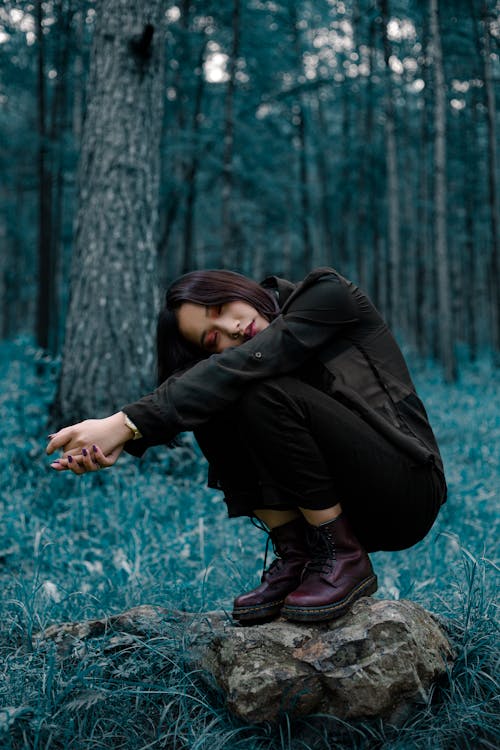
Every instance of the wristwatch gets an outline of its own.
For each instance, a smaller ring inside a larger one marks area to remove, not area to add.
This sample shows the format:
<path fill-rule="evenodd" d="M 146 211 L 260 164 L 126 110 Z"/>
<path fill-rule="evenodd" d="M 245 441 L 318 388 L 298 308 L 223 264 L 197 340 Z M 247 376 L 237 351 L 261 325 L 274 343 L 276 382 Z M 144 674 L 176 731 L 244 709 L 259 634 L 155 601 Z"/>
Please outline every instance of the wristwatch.
<path fill-rule="evenodd" d="M 128 416 L 128 415 L 124 413 L 124 422 L 126 426 L 130 429 L 133 434 L 131 439 L 136 440 L 142 438 L 142 435 L 137 427 Z"/>

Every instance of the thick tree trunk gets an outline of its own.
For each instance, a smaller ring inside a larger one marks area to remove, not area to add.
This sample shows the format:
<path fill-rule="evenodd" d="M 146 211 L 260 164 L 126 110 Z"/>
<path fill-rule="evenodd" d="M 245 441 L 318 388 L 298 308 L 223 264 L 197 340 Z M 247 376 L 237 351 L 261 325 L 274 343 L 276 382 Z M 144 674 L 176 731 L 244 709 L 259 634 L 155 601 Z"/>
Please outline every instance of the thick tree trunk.
<path fill-rule="evenodd" d="M 163 0 L 140 4 L 125 0 L 102 0 L 99 6 L 92 57 L 79 174 L 79 204 L 62 370 L 54 412 L 66 422 L 109 413 L 152 387 L 154 366 L 154 323 L 158 306 L 156 270 L 156 237 L 158 212 L 159 152 L 164 96 L 163 88 L 164 48 L 163 22 L 165 7 Z"/>
<path fill-rule="evenodd" d="M 430 0 L 430 32 L 432 44 L 432 56 L 434 76 L 434 184 L 435 219 L 435 246 L 438 286 L 439 342 L 440 358 L 443 363 L 446 381 L 450 382 L 456 379 L 456 361 L 453 340 L 453 324 L 452 317 L 450 267 L 447 238 L 447 187 L 446 166 L 447 162 L 446 145 L 446 107 L 447 103 L 439 21 L 438 0 Z"/>

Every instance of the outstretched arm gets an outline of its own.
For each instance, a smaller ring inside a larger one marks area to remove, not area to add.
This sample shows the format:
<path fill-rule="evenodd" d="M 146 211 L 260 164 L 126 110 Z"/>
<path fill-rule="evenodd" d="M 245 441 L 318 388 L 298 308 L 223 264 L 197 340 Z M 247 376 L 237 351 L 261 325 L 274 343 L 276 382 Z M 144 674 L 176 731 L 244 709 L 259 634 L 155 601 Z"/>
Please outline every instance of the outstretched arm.
<path fill-rule="evenodd" d="M 127 443 L 126 450 L 134 455 L 141 455 L 150 446 L 170 442 L 179 432 L 192 430 L 235 401 L 247 386 L 253 382 L 293 371 L 303 363 L 327 341 L 358 321 L 360 314 L 359 305 L 336 273 L 325 273 L 312 285 L 304 289 L 272 324 L 249 341 L 203 360 L 182 374 L 172 376 L 156 390 L 139 401 L 123 407 L 123 411 L 103 420 L 90 420 L 65 428 L 53 436 L 48 449 L 49 453 L 59 446 L 74 459 L 62 459 L 53 467 L 60 470 L 69 469 L 79 473 L 114 463 Z M 131 418 L 144 437 L 132 442 L 132 434 L 122 420 L 125 413 Z M 109 463 L 103 463 L 99 455 L 97 467 L 92 445 L 98 446 Z M 85 457 L 83 447 L 91 454 Z"/>

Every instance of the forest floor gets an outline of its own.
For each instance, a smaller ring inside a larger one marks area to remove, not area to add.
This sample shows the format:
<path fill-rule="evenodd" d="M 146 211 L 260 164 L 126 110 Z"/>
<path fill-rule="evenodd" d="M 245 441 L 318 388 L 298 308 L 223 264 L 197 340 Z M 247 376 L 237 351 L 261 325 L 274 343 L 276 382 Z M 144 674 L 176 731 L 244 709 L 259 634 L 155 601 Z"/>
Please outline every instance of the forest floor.
<path fill-rule="evenodd" d="M 378 598 L 410 598 L 439 615 L 456 647 L 457 659 L 448 683 L 436 689 L 433 698 L 400 728 L 367 722 L 346 726 L 330 717 L 292 722 L 285 714 L 280 725 L 245 726 L 227 713 L 222 696 L 183 669 L 183 634 L 174 632 L 168 645 L 170 657 L 139 654 L 118 667 L 109 656 L 86 653 L 70 664 L 56 662 L 53 652 L 33 647 L 32 635 L 50 624 L 105 616 L 143 603 L 200 612 L 230 607 L 234 595 L 258 582 L 264 545 L 263 535 L 246 520 L 227 520 L 220 496 L 204 487 L 205 463 L 190 441 L 176 450 L 154 449 L 141 462 L 125 456 L 113 470 L 82 477 L 51 472 L 45 452 L 48 407 L 57 373 L 56 364 L 44 362 L 26 342 L 0 344 L 1 409 L 0 580 L 3 588 L 0 606 L 0 749 L 167 748 L 178 750 L 318 750 L 353 748 L 424 749 L 497 748 L 500 744 L 498 693 L 498 630 L 495 607 L 500 461 L 500 406 L 498 376 L 487 362 L 464 365 L 459 383 L 446 386 L 437 367 L 415 363 L 411 369 L 443 451 L 450 495 L 433 530 L 423 542 L 404 552 L 373 554 L 380 585 Z"/>

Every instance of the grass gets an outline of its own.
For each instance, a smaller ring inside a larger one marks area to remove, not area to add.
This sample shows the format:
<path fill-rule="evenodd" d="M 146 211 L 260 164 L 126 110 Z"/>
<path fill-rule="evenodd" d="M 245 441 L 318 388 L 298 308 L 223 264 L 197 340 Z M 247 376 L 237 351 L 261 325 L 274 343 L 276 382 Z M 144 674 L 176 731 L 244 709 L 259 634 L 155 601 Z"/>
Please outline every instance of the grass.
<path fill-rule="evenodd" d="M 399 729 L 376 721 L 347 725 L 331 716 L 292 721 L 285 714 L 279 724 L 244 725 L 227 713 L 219 689 L 186 665 L 187 635 L 179 625 L 163 636 L 150 639 L 132 638 L 124 653 L 113 651 L 111 643 L 89 640 L 78 653 L 60 663 L 51 647 L 33 647 L 32 635 L 52 623 L 105 616 L 143 603 L 195 611 L 229 608 L 234 594 L 257 581 L 264 544 L 262 534 L 246 520 L 227 520 L 218 494 L 204 488 L 204 462 L 190 443 L 174 451 L 154 450 L 142 461 L 126 458 L 114 470 L 80 478 L 52 473 L 44 454 L 47 406 L 52 395 L 55 365 L 45 362 L 43 376 L 36 376 L 37 352 L 24 341 L 0 345 L 2 427 L 0 441 L 4 470 L 0 476 L 0 575 L 3 596 L 0 605 L 0 750 L 105 748 L 195 750 L 307 750 L 383 748 L 394 750 L 494 749 L 500 745 L 498 718 L 498 622 L 495 608 L 498 478 L 500 474 L 500 406 L 493 372 L 486 363 L 465 367 L 459 384 L 445 386 L 437 369 L 414 364 L 414 374 L 442 447 L 450 488 L 450 497 L 429 537 L 413 548 L 399 553 L 378 553 L 373 556 L 380 583 L 379 597 L 412 599 L 438 614 L 456 646 L 457 658 L 448 680 L 436 688 L 433 699 Z"/>

